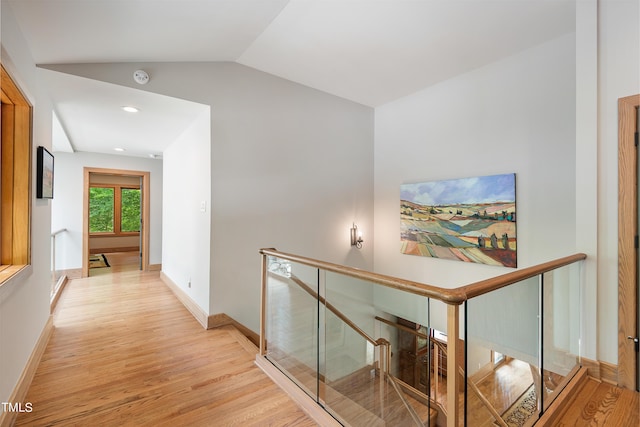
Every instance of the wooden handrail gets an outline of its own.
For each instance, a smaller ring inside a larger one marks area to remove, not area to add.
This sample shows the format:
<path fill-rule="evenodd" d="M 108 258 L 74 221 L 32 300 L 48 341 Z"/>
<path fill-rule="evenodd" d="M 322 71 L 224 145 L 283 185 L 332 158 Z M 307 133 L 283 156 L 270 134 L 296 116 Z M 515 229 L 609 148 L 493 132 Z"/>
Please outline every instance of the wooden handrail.
<path fill-rule="evenodd" d="M 283 259 L 342 274 L 359 279 L 374 282 L 392 288 L 422 296 L 437 299 L 449 304 L 459 305 L 466 300 L 465 295 L 460 293 L 454 289 L 447 289 L 398 278 L 340 265 L 291 254 L 281 252 L 274 249 L 261 249 L 260 253 L 264 255 L 274 256 Z"/>
<path fill-rule="evenodd" d="M 439 287 L 366 271 L 355 268 L 286 253 L 273 249 L 261 249 L 259 253 L 318 268 L 342 274 L 359 279 L 372 282 L 395 289 L 429 298 L 435 299 L 451 305 L 459 305 L 470 299 L 490 292 L 512 284 L 578 261 L 586 259 L 586 254 L 579 253 L 526 268 L 522 269 L 453 289 Z"/>
<path fill-rule="evenodd" d="M 389 276 L 282 252 L 272 248 L 260 250 L 263 261 L 263 274 L 267 256 L 272 256 L 277 258 L 344 275 L 413 294 L 441 301 L 447 304 L 447 333 L 450 343 L 449 352 L 456 356 L 447 358 L 447 372 L 456 372 L 461 369 L 458 363 L 458 345 L 460 314 L 460 305 L 468 300 L 513 284 L 586 259 L 586 254 L 579 253 L 518 270 L 495 277 L 475 282 L 468 285 L 453 289 L 443 288 Z M 370 337 L 332 306 L 319 296 L 310 288 L 298 279 L 303 288 L 320 300 L 354 330 L 371 342 L 374 342 Z M 460 420 L 460 410 L 457 398 L 452 398 L 447 401 L 446 409 L 447 415 L 447 427 L 457 426 Z M 460 378 L 456 373 L 447 382 L 447 393 L 451 396 L 457 396 Z M 486 406 L 501 427 L 505 425 L 504 421 L 491 405 Z M 487 403 L 475 385 L 471 382 L 470 387 L 486 405 Z M 436 340 L 432 340 L 438 347 L 442 348 Z"/>
<path fill-rule="evenodd" d="M 310 287 L 300 279 L 294 275 L 290 275 L 290 279 L 306 292 L 319 301 L 341 320 L 345 323 L 357 333 L 362 336 L 365 340 L 369 341 L 372 345 L 377 346 L 381 344 L 376 340 L 371 337 L 342 313 L 330 303 L 323 297 L 319 295 Z"/>
<path fill-rule="evenodd" d="M 561 258 L 526 268 L 518 270 L 496 277 L 479 281 L 472 284 L 457 288 L 463 294 L 469 299 L 479 296 L 512 284 L 576 262 L 586 259 L 586 254 L 582 253 L 578 253 L 573 255 Z"/>
<path fill-rule="evenodd" d="M 388 325 L 404 331 L 423 339 L 428 339 L 431 338 L 427 335 L 412 329 L 406 326 L 393 322 L 381 317 L 375 315 L 374 319 L 379 321 Z"/>
<path fill-rule="evenodd" d="M 314 290 L 295 275 L 291 275 L 289 278 L 301 288 L 323 304 L 335 315 L 366 340 L 375 346 L 385 350 L 384 361 L 384 366 L 380 366 L 381 371 L 381 379 L 387 378 L 392 385 L 394 389 L 412 418 L 417 425 L 423 425 L 414 408 L 408 402 L 399 388 L 390 372 L 390 366 L 391 350 L 390 343 L 386 340 L 382 338 L 375 340 L 371 337 L 336 308 L 323 297 L 319 295 Z"/>

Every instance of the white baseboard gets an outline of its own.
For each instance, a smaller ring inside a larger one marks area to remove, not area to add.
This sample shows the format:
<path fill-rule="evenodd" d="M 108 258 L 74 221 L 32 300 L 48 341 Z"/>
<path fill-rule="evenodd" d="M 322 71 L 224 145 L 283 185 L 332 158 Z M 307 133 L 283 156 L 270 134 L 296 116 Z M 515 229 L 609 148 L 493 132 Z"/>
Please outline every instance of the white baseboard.
<path fill-rule="evenodd" d="M 206 329 L 210 329 L 222 327 L 228 325 L 232 325 L 237 329 L 255 345 L 259 347 L 259 335 L 254 332 L 239 322 L 224 313 L 221 313 L 209 315 L 186 293 L 163 272 L 161 270 L 160 278 L 174 294 L 178 299 L 191 313 L 198 322 Z"/>
<path fill-rule="evenodd" d="M 53 325 L 53 317 L 49 316 L 48 320 L 43 329 L 24 369 L 13 392 L 10 397 L 8 402 L 14 404 L 19 403 L 26 404 L 25 400 L 30 386 L 54 328 Z M 8 427 L 13 425 L 18 414 L 16 412 L 0 411 L 0 427 Z"/>
<path fill-rule="evenodd" d="M 202 325 L 204 329 L 208 329 L 208 314 L 187 294 L 162 271 L 160 273 L 160 278 L 164 284 L 165 283 L 178 299 L 191 313 L 198 322 Z"/>

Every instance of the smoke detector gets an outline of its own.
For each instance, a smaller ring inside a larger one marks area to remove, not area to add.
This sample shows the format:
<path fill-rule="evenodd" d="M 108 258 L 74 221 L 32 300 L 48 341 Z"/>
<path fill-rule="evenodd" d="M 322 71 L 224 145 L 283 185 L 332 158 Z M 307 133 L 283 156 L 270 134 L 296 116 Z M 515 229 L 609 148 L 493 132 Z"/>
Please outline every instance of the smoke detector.
<path fill-rule="evenodd" d="M 141 85 L 145 84 L 149 82 L 150 78 L 147 72 L 143 70 L 136 70 L 133 75 L 134 81 Z"/>

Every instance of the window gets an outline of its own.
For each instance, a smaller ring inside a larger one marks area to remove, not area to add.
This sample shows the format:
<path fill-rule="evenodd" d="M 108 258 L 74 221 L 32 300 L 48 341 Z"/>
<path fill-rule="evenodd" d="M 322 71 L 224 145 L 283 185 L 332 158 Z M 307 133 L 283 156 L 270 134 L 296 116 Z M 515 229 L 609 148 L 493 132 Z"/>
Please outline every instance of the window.
<path fill-rule="evenodd" d="M 1 89 L 1 122 L 0 177 L 0 197 L 1 201 L 0 218 L 0 285 L 5 281 L 30 263 L 31 175 L 31 106 L 6 71 L 4 67 L 0 65 Z"/>
<path fill-rule="evenodd" d="M 140 230 L 141 206 L 140 189 L 128 188 L 121 188 L 121 232 L 139 232 Z"/>
<path fill-rule="evenodd" d="M 117 235 L 136 234 L 140 233 L 141 209 L 141 192 L 139 188 L 133 188 L 128 186 L 112 185 L 91 185 L 89 189 L 89 230 L 90 234 L 108 233 Z"/>

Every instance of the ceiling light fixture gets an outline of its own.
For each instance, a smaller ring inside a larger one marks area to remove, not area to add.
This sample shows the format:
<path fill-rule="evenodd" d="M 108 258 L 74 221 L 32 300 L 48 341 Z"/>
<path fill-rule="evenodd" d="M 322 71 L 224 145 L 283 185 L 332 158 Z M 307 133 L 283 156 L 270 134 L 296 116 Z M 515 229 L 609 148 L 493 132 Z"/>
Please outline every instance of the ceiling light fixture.
<path fill-rule="evenodd" d="M 136 107 L 130 106 L 122 106 L 121 108 L 125 111 L 131 113 L 135 113 L 139 111 L 140 110 Z"/>
<path fill-rule="evenodd" d="M 118 147 L 113 149 L 118 152 L 122 152 L 127 151 L 123 148 Z"/>

